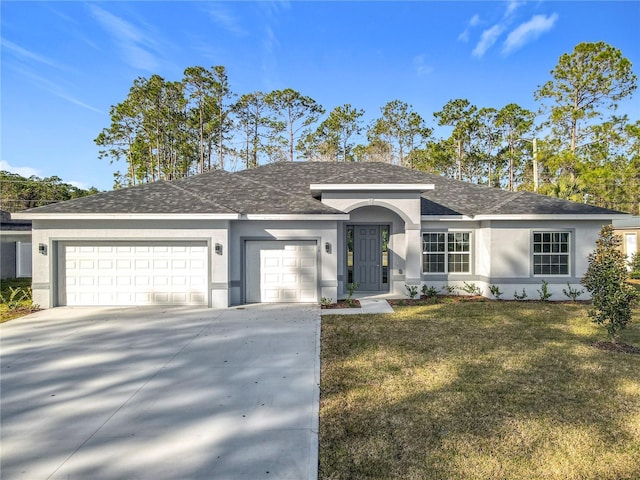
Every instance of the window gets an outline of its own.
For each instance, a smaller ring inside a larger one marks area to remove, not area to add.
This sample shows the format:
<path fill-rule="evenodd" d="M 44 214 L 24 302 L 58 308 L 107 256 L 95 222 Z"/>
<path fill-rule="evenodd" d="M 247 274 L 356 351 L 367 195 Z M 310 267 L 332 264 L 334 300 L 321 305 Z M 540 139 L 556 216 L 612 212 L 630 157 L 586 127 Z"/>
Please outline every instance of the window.
<path fill-rule="evenodd" d="M 439 232 L 433 233 L 423 233 L 423 272 L 428 273 L 470 273 L 471 269 L 470 238 L 471 232 L 453 232 L 449 233 Z"/>
<path fill-rule="evenodd" d="M 569 246 L 570 236 L 569 232 L 533 232 L 533 269 L 534 275 L 569 275 L 569 261 L 570 251 Z"/>

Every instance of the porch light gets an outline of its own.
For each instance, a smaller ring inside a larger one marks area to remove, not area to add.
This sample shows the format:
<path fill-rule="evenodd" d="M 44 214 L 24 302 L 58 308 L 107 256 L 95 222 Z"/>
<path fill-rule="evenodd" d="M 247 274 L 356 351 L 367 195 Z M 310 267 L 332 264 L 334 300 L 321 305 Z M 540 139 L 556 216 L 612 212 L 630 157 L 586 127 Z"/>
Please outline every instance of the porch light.
<path fill-rule="evenodd" d="M 326 242 L 325 245 L 325 249 L 326 253 L 331 253 L 331 244 L 330 242 Z"/>
<path fill-rule="evenodd" d="M 47 254 L 47 248 L 46 244 L 40 243 L 38 247 L 38 250 L 40 254 L 45 255 Z"/>
<path fill-rule="evenodd" d="M 218 255 L 222 255 L 222 251 L 223 247 L 222 244 L 218 243 L 216 243 L 215 246 L 215 253 Z"/>

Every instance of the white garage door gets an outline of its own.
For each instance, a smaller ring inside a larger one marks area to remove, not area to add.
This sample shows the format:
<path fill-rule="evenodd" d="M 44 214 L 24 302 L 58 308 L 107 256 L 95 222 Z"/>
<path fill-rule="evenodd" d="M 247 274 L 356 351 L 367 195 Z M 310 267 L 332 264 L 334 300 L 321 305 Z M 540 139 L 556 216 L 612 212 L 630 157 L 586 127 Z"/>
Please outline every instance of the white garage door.
<path fill-rule="evenodd" d="M 206 243 L 113 243 L 98 244 L 66 244 L 61 247 L 60 260 L 62 278 L 60 280 L 61 290 L 60 305 L 208 305 L 207 291 L 208 276 Z"/>
<path fill-rule="evenodd" d="M 246 246 L 246 301 L 251 303 L 258 302 L 317 302 L 317 249 L 315 241 L 247 241 Z"/>

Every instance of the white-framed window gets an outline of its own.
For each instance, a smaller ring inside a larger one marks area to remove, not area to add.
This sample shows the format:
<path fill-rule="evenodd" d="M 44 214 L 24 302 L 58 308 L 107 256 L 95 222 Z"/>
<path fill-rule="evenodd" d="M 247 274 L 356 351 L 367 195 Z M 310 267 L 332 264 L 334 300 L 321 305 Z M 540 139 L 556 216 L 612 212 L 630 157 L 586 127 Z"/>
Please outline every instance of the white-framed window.
<path fill-rule="evenodd" d="M 471 273 L 471 232 L 424 232 L 422 245 L 423 273 Z"/>
<path fill-rule="evenodd" d="M 570 232 L 544 231 L 535 231 L 533 234 L 533 271 L 534 275 L 569 275 L 570 271 Z"/>

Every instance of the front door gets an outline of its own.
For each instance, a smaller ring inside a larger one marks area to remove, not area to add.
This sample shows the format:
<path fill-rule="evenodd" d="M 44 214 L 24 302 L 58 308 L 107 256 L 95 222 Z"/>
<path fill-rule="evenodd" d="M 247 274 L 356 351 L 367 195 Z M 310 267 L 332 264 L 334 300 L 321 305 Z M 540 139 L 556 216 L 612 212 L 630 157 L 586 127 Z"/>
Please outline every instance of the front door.
<path fill-rule="evenodd" d="M 381 266 L 382 262 L 381 231 L 379 225 L 354 225 L 354 282 L 358 284 L 358 291 L 381 291 L 382 270 Z"/>

